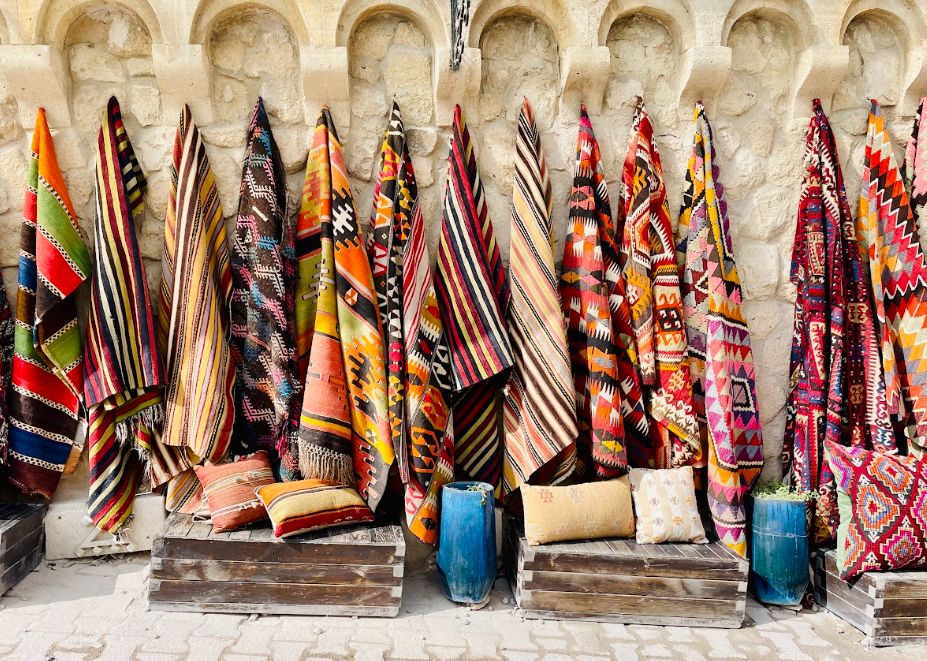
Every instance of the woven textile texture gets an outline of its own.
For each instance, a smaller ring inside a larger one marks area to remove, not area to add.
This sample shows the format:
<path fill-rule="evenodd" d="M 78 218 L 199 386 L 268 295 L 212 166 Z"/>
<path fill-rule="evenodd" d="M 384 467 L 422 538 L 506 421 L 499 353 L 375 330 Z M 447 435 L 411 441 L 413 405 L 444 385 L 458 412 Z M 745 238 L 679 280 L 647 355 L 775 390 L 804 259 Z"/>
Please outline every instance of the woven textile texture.
<path fill-rule="evenodd" d="M 297 277 L 296 228 L 287 214 L 285 170 L 261 98 L 256 103 L 248 130 L 231 262 L 232 271 L 231 320 L 232 354 L 236 370 L 235 397 L 236 403 L 232 453 L 239 456 L 264 448 L 277 463 L 283 477 L 294 477 L 297 470 L 296 439 L 301 388 L 298 363 L 295 294 Z"/>
<path fill-rule="evenodd" d="M 699 429 L 693 405 L 691 381 L 686 353 L 687 345 L 677 263 L 661 162 L 654 140 L 653 129 L 642 100 L 638 97 L 624 163 L 622 197 L 615 229 L 621 236 L 621 259 L 642 384 L 648 387 L 648 406 L 654 425 L 651 431 L 654 442 L 654 465 L 659 468 L 685 465 L 704 466 Z"/>
<path fill-rule="evenodd" d="M 873 99 L 869 116 L 857 226 L 859 247 L 869 268 L 879 332 L 888 411 L 903 422 L 909 441 L 909 451 L 921 455 L 927 434 L 927 381 L 921 377 L 927 370 L 927 266 L 902 178 L 897 166 L 890 138 L 885 127 L 879 104 Z"/>
<path fill-rule="evenodd" d="M 157 439 L 163 419 L 162 396 L 165 374 L 158 348 L 149 291 L 134 223 L 145 207 L 143 200 L 147 184 L 124 126 L 117 100 L 112 96 L 102 120 L 96 162 L 96 189 L 95 256 L 84 366 L 85 402 L 89 409 L 90 515 L 99 528 L 113 533 L 127 521 L 144 472 L 149 475 L 151 486 L 156 488 L 188 467 L 175 450 L 162 446 Z"/>
<path fill-rule="evenodd" d="M 73 207 L 60 172 L 44 110 L 39 109 L 32 142 L 21 229 L 14 354 L 12 363 L 11 386 L 7 402 L 9 419 L 7 461 L 8 480 L 24 491 L 52 497 L 72 451 L 77 428 L 83 390 L 82 351 L 74 291 L 91 274 L 91 258 L 80 236 Z"/>
<path fill-rule="evenodd" d="M 8 446 L 9 424 L 9 412 L 7 398 L 11 382 L 14 347 L 14 333 L 15 321 L 7 298 L 4 281 L 0 273 L 0 468 L 6 464 Z"/>
<path fill-rule="evenodd" d="M 694 117 L 694 144 L 689 163 L 679 222 L 677 247 L 682 278 L 688 348 L 687 354 L 693 379 L 697 417 L 706 422 L 708 447 L 707 494 L 713 522 L 720 541 L 743 557 L 747 551 L 747 522 L 744 499 L 758 478 L 763 466 L 763 447 L 755 384 L 756 377 L 749 333 L 743 311 L 743 297 L 734 256 L 726 205 L 710 127 L 702 103 L 697 103 Z"/>
<path fill-rule="evenodd" d="M 575 416 L 575 396 L 554 261 L 551 215 L 552 191 L 540 138 L 529 101 L 524 98 L 518 124 L 512 208 L 509 275 L 511 296 L 507 310 L 507 319 L 514 363 L 505 392 L 503 414 L 505 430 L 502 494 L 510 494 L 535 476 L 543 483 L 559 482 L 572 471 L 575 461 L 575 441 L 578 433 Z"/>
<path fill-rule="evenodd" d="M 355 489 L 329 481 L 309 479 L 263 486 L 254 491 L 263 504 L 270 519 L 276 537 L 288 537 L 326 528 L 372 521 L 375 516 Z"/>
<path fill-rule="evenodd" d="M 927 222 L 927 216 L 924 211 L 927 207 L 927 97 L 922 97 L 914 121 L 913 129 L 906 148 L 904 162 L 901 169 L 916 226 L 918 230 L 922 247 L 927 243 L 927 230 L 924 226 Z"/>
<path fill-rule="evenodd" d="M 825 444 L 826 457 L 836 478 L 836 487 L 840 498 L 842 511 L 850 510 L 852 516 L 841 519 L 838 533 L 839 555 L 844 560 L 840 568 L 840 577 L 845 580 L 866 571 L 887 571 L 904 568 L 914 569 L 927 566 L 927 543 L 924 532 L 927 528 L 927 463 L 912 456 L 902 457 L 869 451 L 859 447 L 847 448 L 827 440 Z"/>
<path fill-rule="evenodd" d="M 400 478 L 405 486 L 405 512 L 409 530 L 425 543 L 434 543 L 437 537 L 440 488 L 454 478 L 454 443 L 448 396 L 451 388 L 448 351 L 434 287 L 423 217 L 418 201 L 417 187 L 399 106 L 394 101 L 382 146 L 371 219 L 373 230 L 368 248 L 381 316 L 387 340 L 388 410 L 391 436 Z"/>
<path fill-rule="evenodd" d="M 499 486 L 502 468 L 501 391 L 513 360 L 504 318 L 509 292 L 498 247 L 488 213 L 473 146 L 459 106 L 454 115 L 447 173 L 447 184 L 437 264 L 436 290 L 451 355 L 451 370 L 456 393 L 453 407 L 456 463 L 465 477 Z"/>
<path fill-rule="evenodd" d="M 371 510 L 375 510 L 383 495 L 394 454 L 389 431 L 384 340 L 372 274 L 349 186 L 342 149 L 329 109 L 324 106 L 318 120 L 309 157 L 303 203 L 310 224 L 318 225 L 321 244 L 317 306 L 299 430 L 299 469 L 305 478 L 330 480 L 356 488 Z"/>

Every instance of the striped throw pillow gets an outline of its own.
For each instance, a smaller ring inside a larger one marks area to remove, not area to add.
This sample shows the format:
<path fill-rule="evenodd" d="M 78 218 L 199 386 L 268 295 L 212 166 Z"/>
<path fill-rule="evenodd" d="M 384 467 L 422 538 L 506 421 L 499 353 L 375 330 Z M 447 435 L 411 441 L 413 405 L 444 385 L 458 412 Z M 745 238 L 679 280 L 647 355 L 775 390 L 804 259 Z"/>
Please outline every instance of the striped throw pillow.
<path fill-rule="evenodd" d="M 266 512 L 261 501 L 255 496 L 255 489 L 275 483 L 268 453 L 262 450 L 251 455 L 230 463 L 193 467 L 202 486 L 216 532 L 227 532 L 266 518 Z"/>
<path fill-rule="evenodd" d="M 325 528 L 374 520 L 373 514 L 356 490 L 334 482 L 319 480 L 303 480 L 291 482 L 278 483 L 256 489 L 255 492 L 262 502 L 272 523 L 276 537 L 287 537 Z"/>

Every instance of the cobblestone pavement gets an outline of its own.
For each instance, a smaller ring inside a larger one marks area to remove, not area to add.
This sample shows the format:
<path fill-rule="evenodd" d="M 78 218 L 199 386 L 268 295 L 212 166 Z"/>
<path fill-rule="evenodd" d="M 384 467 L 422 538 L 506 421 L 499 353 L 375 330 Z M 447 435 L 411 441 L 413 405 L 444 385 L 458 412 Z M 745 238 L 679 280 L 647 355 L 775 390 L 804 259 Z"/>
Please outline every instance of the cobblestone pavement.
<path fill-rule="evenodd" d="M 895 661 L 927 658 L 927 645 L 869 650 L 859 632 L 825 612 L 797 614 L 783 609 L 767 609 L 752 601 L 748 605 L 748 620 L 743 630 L 727 630 L 524 620 L 513 607 L 511 594 L 504 581 L 498 580 L 490 606 L 475 612 L 446 601 L 432 572 L 406 578 L 401 614 L 397 619 L 246 616 L 147 612 L 146 607 L 148 560 L 142 555 L 94 561 L 44 563 L 0 600 L 0 659 L 12 661 L 293 661 L 354 658 L 359 661 L 449 659 L 504 659 L 508 661 L 577 661 L 716 660 L 851 661 Z"/>

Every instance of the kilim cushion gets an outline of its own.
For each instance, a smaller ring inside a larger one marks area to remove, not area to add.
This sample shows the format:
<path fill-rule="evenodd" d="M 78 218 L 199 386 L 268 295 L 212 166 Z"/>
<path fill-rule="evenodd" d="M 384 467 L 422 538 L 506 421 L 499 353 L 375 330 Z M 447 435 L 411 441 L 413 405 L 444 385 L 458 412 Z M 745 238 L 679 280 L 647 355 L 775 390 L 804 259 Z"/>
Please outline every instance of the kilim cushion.
<path fill-rule="evenodd" d="M 558 487 L 521 485 L 521 492 L 524 506 L 526 539 L 531 546 L 554 541 L 611 537 L 631 537 L 634 533 L 634 520 L 629 478 L 625 476 L 612 480 Z"/>
<path fill-rule="evenodd" d="M 291 482 L 278 483 L 256 489 L 256 493 L 263 503 L 272 522 L 276 537 L 288 537 L 319 529 L 374 520 L 374 515 L 356 490 L 331 481 L 319 480 L 303 480 Z"/>
<path fill-rule="evenodd" d="M 266 512 L 261 501 L 255 494 L 255 489 L 275 482 L 268 454 L 262 450 L 237 461 L 224 464 L 194 467 L 197 477 L 202 485 L 211 515 L 214 528 L 217 532 L 226 532 L 266 518 Z"/>
<path fill-rule="evenodd" d="M 636 541 L 640 544 L 668 542 L 708 543 L 698 510 L 695 495 L 693 469 L 689 466 L 679 468 L 654 470 L 632 468 L 629 473 L 631 488 L 636 515 Z"/>
<path fill-rule="evenodd" d="M 827 441 L 824 448 L 836 481 L 841 518 L 837 536 L 840 577 L 844 580 L 867 571 L 881 571 L 909 567 L 924 567 L 927 563 L 927 545 L 924 540 L 927 529 L 927 463 L 914 458 L 883 454 L 859 448 L 844 447 Z"/>

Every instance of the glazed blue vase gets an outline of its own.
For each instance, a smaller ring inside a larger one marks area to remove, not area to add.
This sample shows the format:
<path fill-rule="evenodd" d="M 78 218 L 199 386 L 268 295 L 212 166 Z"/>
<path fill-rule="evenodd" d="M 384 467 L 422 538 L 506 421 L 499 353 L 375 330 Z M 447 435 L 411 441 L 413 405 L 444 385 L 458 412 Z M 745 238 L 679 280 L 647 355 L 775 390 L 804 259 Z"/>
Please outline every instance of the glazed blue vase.
<path fill-rule="evenodd" d="M 497 568 L 495 533 L 494 496 L 492 485 L 483 482 L 454 482 L 443 487 L 441 494 L 441 517 L 439 547 L 437 555 L 438 574 L 449 600 L 460 603 L 480 603 L 487 598 L 496 576 Z"/>
<path fill-rule="evenodd" d="M 762 602 L 775 605 L 792 606 L 799 604 L 809 583 L 809 548 L 805 502 L 755 498 L 753 502 L 752 550 L 751 575 L 755 595 Z"/>

